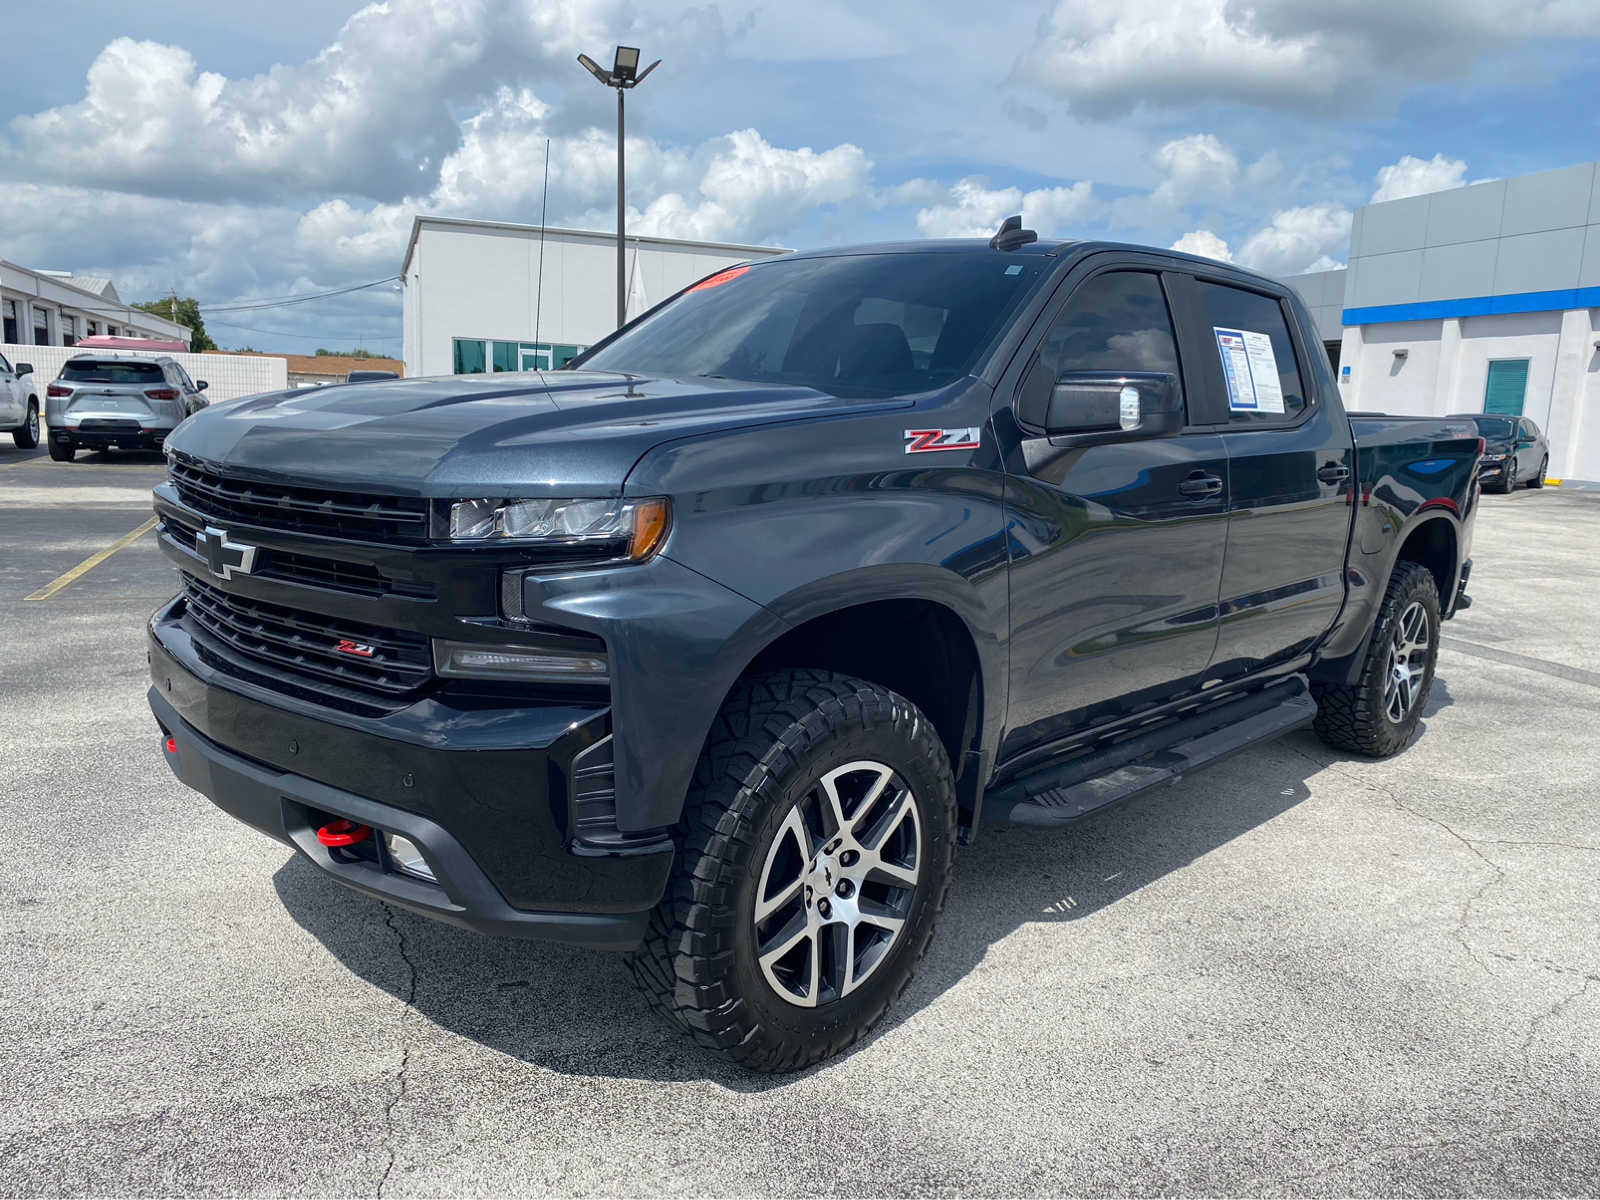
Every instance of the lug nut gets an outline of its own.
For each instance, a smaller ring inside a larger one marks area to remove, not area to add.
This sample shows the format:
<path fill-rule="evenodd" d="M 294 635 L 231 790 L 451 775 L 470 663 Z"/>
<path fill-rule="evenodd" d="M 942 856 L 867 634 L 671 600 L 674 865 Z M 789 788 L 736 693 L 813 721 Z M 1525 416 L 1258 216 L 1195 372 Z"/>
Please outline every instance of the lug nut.
<path fill-rule="evenodd" d="M 842 898 L 849 898 L 853 893 L 854 889 L 852 883 L 848 880 L 841 880 L 836 889 L 836 894 Z"/>
<path fill-rule="evenodd" d="M 820 915 L 825 918 L 829 917 L 831 913 L 831 903 L 825 898 L 818 901 L 818 910 Z"/>
<path fill-rule="evenodd" d="M 845 867 L 853 867 L 859 860 L 859 854 L 854 850 L 846 850 L 840 857 L 840 864 Z"/>

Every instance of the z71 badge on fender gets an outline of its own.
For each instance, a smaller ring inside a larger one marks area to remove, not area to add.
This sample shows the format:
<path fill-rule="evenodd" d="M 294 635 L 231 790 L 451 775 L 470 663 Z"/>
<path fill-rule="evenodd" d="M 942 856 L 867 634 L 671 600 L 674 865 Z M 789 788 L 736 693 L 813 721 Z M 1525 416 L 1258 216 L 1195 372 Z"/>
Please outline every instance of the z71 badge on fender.
<path fill-rule="evenodd" d="M 910 454 L 949 450 L 967 450 L 980 448 L 980 426 L 966 428 L 904 430 L 906 440 L 905 453 Z"/>

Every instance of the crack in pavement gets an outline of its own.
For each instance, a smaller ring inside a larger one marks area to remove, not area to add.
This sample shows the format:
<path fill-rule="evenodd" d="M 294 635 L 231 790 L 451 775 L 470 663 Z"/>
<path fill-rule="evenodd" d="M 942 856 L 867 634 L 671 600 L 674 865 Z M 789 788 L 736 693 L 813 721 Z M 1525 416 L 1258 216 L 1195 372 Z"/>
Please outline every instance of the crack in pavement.
<path fill-rule="evenodd" d="M 1524 1131 L 1525 1124 L 1493 1129 L 1467 1137 L 1439 1139 L 1417 1142 L 1384 1144 L 1345 1159 L 1328 1164 L 1306 1173 L 1269 1181 L 1281 1186 L 1321 1179 L 1332 1172 L 1364 1162 L 1380 1155 L 1403 1151 L 1418 1152 L 1439 1149 L 1474 1146 L 1486 1139 L 1506 1136 Z M 1254 1187 L 1242 1189 L 1247 1192 L 1258 1191 L 1263 1180 L 1258 1178 Z"/>
<path fill-rule="evenodd" d="M 1300 756 L 1369 791 L 1387 798 L 1395 808 L 1440 829 L 1457 841 L 1494 873 L 1462 905 L 1453 935 L 1470 959 L 1488 974 L 1494 974 L 1492 967 L 1481 957 L 1468 938 L 1467 933 L 1473 907 L 1495 886 L 1505 880 L 1506 870 L 1483 853 L 1473 841 L 1442 820 L 1413 808 L 1400 799 L 1392 787 L 1343 770 L 1332 763 L 1325 762 L 1297 747 L 1290 747 Z"/>
<path fill-rule="evenodd" d="M 401 1011 L 399 1023 L 402 1048 L 401 1059 L 395 1078 L 393 1093 L 384 1109 L 384 1147 L 387 1157 L 375 1194 L 381 1198 L 398 1160 L 393 1145 L 395 1108 L 406 1098 L 409 1088 L 409 1074 L 412 1046 L 405 1032 L 406 1020 L 412 1009 L 417 987 L 417 968 L 409 954 L 405 936 L 394 920 L 394 912 L 387 903 L 382 903 L 386 925 L 395 935 L 398 955 L 407 968 L 407 976 L 404 994 L 400 998 L 405 1007 Z"/>
<path fill-rule="evenodd" d="M 1525 1061 L 1531 1065 L 1532 1057 L 1532 1044 L 1542 1026 L 1557 1017 L 1568 1007 L 1585 995 L 1595 983 L 1600 982 L 1600 975 L 1589 974 L 1584 976 L 1581 984 L 1545 1011 L 1535 1016 L 1530 1023 L 1528 1031 L 1521 1044 L 1520 1051 Z"/>

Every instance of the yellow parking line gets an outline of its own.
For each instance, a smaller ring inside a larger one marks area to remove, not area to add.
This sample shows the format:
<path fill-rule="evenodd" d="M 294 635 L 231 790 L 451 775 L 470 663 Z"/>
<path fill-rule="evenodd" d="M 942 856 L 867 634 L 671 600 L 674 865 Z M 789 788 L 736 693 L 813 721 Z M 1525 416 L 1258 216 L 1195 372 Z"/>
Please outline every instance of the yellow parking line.
<path fill-rule="evenodd" d="M 26 597 L 25 601 L 41 601 L 49 599 L 118 551 L 131 544 L 155 527 L 158 518 L 152 517 L 136 529 L 125 535 L 109 546 L 86 559 L 42 588 Z"/>

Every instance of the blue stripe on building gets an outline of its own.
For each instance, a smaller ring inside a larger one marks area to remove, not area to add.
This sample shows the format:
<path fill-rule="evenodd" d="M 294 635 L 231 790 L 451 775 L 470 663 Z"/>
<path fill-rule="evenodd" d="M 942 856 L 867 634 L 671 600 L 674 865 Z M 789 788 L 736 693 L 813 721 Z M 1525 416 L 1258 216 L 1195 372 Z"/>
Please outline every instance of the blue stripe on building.
<path fill-rule="evenodd" d="M 1343 309 L 1342 324 L 1351 326 L 1409 321 L 1565 310 L 1600 307 L 1600 286 L 1548 291 Z"/>

